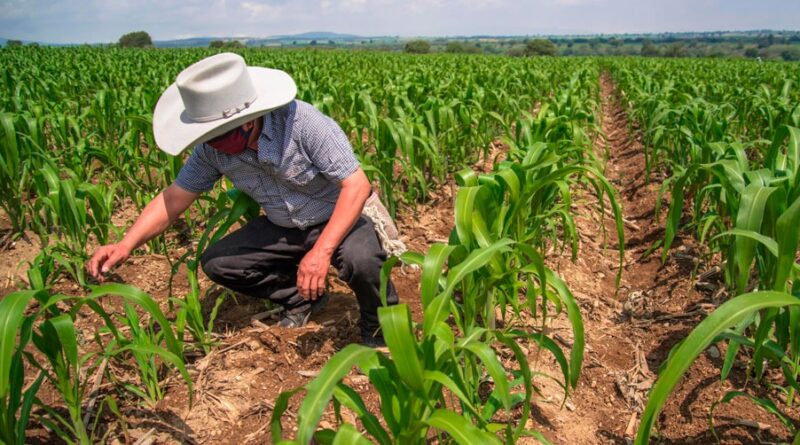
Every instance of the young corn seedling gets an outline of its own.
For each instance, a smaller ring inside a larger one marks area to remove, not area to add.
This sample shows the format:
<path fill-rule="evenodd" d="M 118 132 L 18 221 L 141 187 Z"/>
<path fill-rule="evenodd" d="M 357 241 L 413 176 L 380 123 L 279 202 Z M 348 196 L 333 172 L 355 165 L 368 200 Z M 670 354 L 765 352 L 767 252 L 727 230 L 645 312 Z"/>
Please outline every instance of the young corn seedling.
<path fill-rule="evenodd" d="M 29 302 L 37 296 L 37 291 L 19 291 L 4 296 L 0 303 L 0 442 L 9 445 L 21 445 L 25 443 L 26 430 L 36 398 L 37 393 L 46 375 L 41 372 L 27 387 L 26 384 L 23 352 L 30 341 L 33 317 L 24 315 Z M 43 298 L 43 292 L 38 292 L 39 297 Z"/>
<path fill-rule="evenodd" d="M 84 305 L 88 306 L 105 321 L 104 329 L 112 335 L 112 339 L 108 344 L 95 337 L 108 360 L 126 360 L 132 357 L 143 389 L 129 383 L 124 385 L 126 389 L 139 396 L 152 406 L 163 398 L 163 374 L 164 364 L 178 370 L 188 388 L 190 404 L 192 403 L 192 381 L 186 369 L 183 353 L 183 332 L 181 327 L 170 322 L 153 299 L 148 294 L 131 286 L 116 284 L 105 284 L 94 288 L 90 294 L 78 300 L 72 310 L 75 314 Z M 107 313 L 98 300 L 108 295 L 120 296 L 124 301 L 124 314 L 114 317 Z M 149 320 L 144 322 L 136 309 L 142 310 Z M 119 326 L 127 327 L 126 334 Z"/>
<path fill-rule="evenodd" d="M 220 194 L 216 202 L 217 213 L 209 220 L 194 252 L 188 252 L 177 262 L 173 266 L 170 281 L 170 286 L 178 268 L 185 262 L 190 286 L 189 292 L 183 299 L 175 298 L 170 298 L 170 302 L 178 308 L 176 322 L 179 332 L 185 326 L 204 353 L 208 353 L 213 345 L 212 335 L 215 317 L 218 309 L 222 303 L 226 293 L 220 294 L 215 303 L 207 323 L 204 316 L 202 305 L 200 300 L 201 292 L 198 280 L 198 275 L 201 254 L 208 245 L 212 244 L 227 233 L 230 228 L 245 217 L 250 218 L 257 216 L 260 209 L 257 203 L 245 194 L 233 188 L 229 193 Z"/>
<path fill-rule="evenodd" d="M 532 393 L 526 358 L 518 347 L 513 350 L 521 365 L 520 371 L 510 370 L 515 377 L 510 382 L 500 361 L 481 335 L 474 335 L 458 341 L 445 323 L 438 323 L 435 331 L 418 340 L 406 305 L 379 308 L 380 321 L 391 355 L 388 356 L 357 344 L 348 346 L 333 357 L 314 380 L 306 386 L 307 395 L 298 411 L 298 431 L 294 442 L 281 441 L 283 434 L 280 419 L 288 405 L 288 399 L 299 390 L 283 393 L 278 399 L 272 420 L 273 442 L 306 444 L 313 438 L 319 443 L 339 443 L 344 440 L 369 440 L 343 421 L 340 413 L 343 408 L 351 411 L 361 422 L 372 443 L 388 444 L 426 444 L 433 434 L 441 443 L 502 444 L 494 432 L 502 431 L 507 435 L 505 443 L 514 443 L 523 433 L 524 422 L 528 413 L 526 407 L 519 428 L 495 419 L 499 410 L 506 410 L 519 403 L 529 404 Z M 341 382 L 353 366 L 359 366 L 381 397 L 381 416 L 386 426 L 369 410 L 357 392 Z M 471 375 L 462 371 L 464 357 L 473 357 L 482 373 L 488 373 L 494 380 L 495 388 L 488 400 L 481 400 Z M 315 431 L 321 417 L 331 399 L 341 427 L 338 432 L 331 430 Z M 510 392 L 511 387 L 524 387 L 524 394 Z M 512 340 L 502 338 L 511 345 L 517 345 Z"/>
<path fill-rule="evenodd" d="M 46 318 L 33 333 L 33 342 L 46 359 L 47 366 L 43 366 L 30 355 L 28 360 L 41 371 L 49 382 L 61 396 L 68 415 L 64 416 L 53 408 L 46 405 L 41 406 L 48 414 L 41 419 L 45 425 L 52 430 L 65 442 L 86 445 L 93 443 L 91 435 L 83 420 L 83 398 L 88 384 L 83 378 L 84 372 L 90 373 L 100 364 L 95 354 L 78 355 L 77 334 L 71 314 L 66 313 Z"/>
<path fill-rule="evenodd" d="M 22 129 L 17 129 L 23 119 L 9 113 L 0 113 L 0 120 L 0 171 L 0 207 L 5 213 L 11 225 L 11 230 L 9 239 L 21 236 L 27 226 L 27 218 L 26 203 L 30 186 L 30 176 L 32 169 L 32 156 L 30 152 L 31 147 L 27 140 L 17 135 L 18 131 L 22 134 Z"/>
<path fill-rule="evenodd" d="M 774 311 L 782 310 L 797 314 L 800 307 L 800 299 L 790 294 L 772 291 L 761 291 L 744 294 L 734 298 L 720 306 L 704 320 L 672 351 L 648 397 L 647 404 L 643 412 L 635 442 L 636 445 L 645 445 L 649 443 L 651 433 L 659 414 L 671 392 L 694 361 L 708 346 L 722 336 L 737 337 L 729 329 L 763 310 Z M 773 348 L 764 348 L 769 350 L 767 357 L 780 363 L 793 373 L 796 386 L 797 363 Z M 796 335 L 792 340 L 792 346 L 797 349 L 800 339 Z M 728 399 L 735 396 L 730 393 L 721 400 Z M 800 435 L 796 435 L 795 442 L 800 439 Z"/>

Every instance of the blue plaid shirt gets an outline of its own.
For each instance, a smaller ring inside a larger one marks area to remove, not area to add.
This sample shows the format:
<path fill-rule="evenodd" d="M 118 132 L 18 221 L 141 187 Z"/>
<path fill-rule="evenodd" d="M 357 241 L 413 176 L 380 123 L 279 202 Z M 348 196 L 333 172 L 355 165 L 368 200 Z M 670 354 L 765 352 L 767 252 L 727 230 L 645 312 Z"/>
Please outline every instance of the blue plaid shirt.
<path fill-rule="evenodd" d="M 249 195 L 261 205 L 270 221 L 279 226 L 302 229 L 325 222 L 330 218 L 340 191 L 340 183 L 358 169 L 360 165 L 346 136 L 337 123 L 306 102 L 297 100 L 265 115 L 263 129 L 258 141 L 258 151 L 248 149 L 237 155 L 223 153 L 205 144 L 198 144 L 177 176 L 176 184 L 187 191 L 198 193 L 209 191 L 221 176 L 225 175 L 236 187 Z"/>

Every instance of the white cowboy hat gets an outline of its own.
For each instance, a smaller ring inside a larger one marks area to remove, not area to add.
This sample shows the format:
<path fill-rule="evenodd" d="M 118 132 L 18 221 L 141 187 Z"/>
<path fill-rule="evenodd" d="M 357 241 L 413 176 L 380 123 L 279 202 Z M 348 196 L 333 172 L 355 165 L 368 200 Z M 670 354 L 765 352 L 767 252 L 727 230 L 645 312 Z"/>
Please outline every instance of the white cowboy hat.
<path fill-rule="evenodd" d="M 295 83 L 288 74 L 280 70 L 247 66 L 241 56 L 231 53 L 222 53 L 201 60 L 186 68 L 177 77 L 176 82 L 169 86 L 160 97 L 153 114 L 153 127 L 155 140 L 159 148 L 170 155 L 177 155 L 187 148 L 211 139 L 263 114 L 287 104 L 295 98 L 297 90 Z"/>

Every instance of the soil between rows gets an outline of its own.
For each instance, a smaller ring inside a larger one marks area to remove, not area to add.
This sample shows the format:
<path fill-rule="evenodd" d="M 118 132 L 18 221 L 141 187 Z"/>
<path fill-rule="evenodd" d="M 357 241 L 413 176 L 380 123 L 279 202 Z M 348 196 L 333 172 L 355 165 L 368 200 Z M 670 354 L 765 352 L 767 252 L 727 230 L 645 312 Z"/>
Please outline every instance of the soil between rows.
<path fill-rule="evenodd" d="M 680 239 L 664 266 L 658 252 L 646 258 L 643 253 L 663 235 L 663 222 L 656 220 L 654 209 L 660 181 L 645 182 L 642 143 L 616 100 L 613 80 L 606 74 L 601 79 L 603 135 L 597 136 L 596 151 L 609 154 L 606 175 L 618 190 L 626 224 L 624 268 L 618 292 L 614 282 L 619 260 L 613 220 L 607 216 L 598 217 L 597 203 L 588 191 L 580 191 L 573 208 L 581 241 L 578 259 L 572 263 L 568 252 L 550 252 L 548 263 L 564 277 L 581 305 L 587 345 L 580 385 L 562 407 L 562 391 L 544 378 L 536 381 L 543 393 L 535 401 L 530 428 L 544 432 L 552 442 L 560 444 L 626 444 L 633 435 L 648 390 L 671 347 L 680 340 L 718 303 L 719 295 L 695 291 L 692 270 L 705 270 L 713 266 L 699 260 L 699 249 L 690 238 Z M 266 310 L 263 301 L 242 296 L 223 302 L 216 324 L 220 345 L 209 355 L 194 361 L 195 405 L 188 411 L 188 392 L 179 379 L 171 378 L 166 398 L 155 407 L 143 408 L 135 398 L 119 400 L 133 441 L 149 433 L 157 443 L 269 443 L 269 421 L 275 400 L 281 392 L 306 384 L 334 353 L 349 343 L 358 341 L 357 306 L 348 287 L 331 276 L 332 301 L 307 327 L 295 330 L 277 329 L 269 319 L 253 321 L 252 316 Z M 715 354 L 704 354 L 689 371 L 664 410 L 659 423 L 662 444 L 705 444 L 715 441 L 708 431 L 707 408 L 734 386 L 718 380 L 719 351 Z M 441 187 L 427 204 L 401 210 L 397 223 L 410 249 L 424 252 L 433 242 L 446 242 L 453 224 L 453 188 Z M 717 410 L 717 429 L 724 444 L 789 440 L 788 433 L 772 418 L 739 399 Z M 118 268 L 112 280 L 143 288 L 166 306 L 169 265 L 164 256 L 142 254 Z M 22 241 L 3 255 L 1 266 L 6 294 L 22 274 L 16 265 L 32 258 L 38 250 L 35 244 Z M 409 304 L 416 320 L 422 320 L 419 299 L 419 272 L 398 269 L 394 278 L 402 302 Z M 364 377 L 351 372 L 346 381 L 360 392 L 375 413 L 379 401 Z M 565 347 L 572 341 L 565 320 L 555 320 L 550 333 Z M 91 333 L 100 321 L 89 315 L 78 320 L 78 326 Z M 554 361 L 538 360 L 539 370 L 559 375 Z M 175 278 L 175 295 L 186 292 L 185 271 Z M 39 428 L 31 439 L 35 443 L 51 443 L 52 437 Z M 115 223 L 128 227 L 134 216 L 128 208 Z M 64 280 L 56 290 L 76 294 L 76 285 Z M 40 397 L 46 402 L 57 400 L 51 388 L 43 387 Z M 123 369 L 111 369 L 119 380 L 132 379 Z M 283 424 L 291 432 L 296 420 L 290 413 Z M 323 417 L 322 427 L 334 425 L 331 411 Z M 737 369 L 732 381 L 744 382 L 742 369 Z M 294 398 L 288 413 L 296 412 L 300 399 Z M 200 286 L 206 291 L 212 284 L 203 276 Z M 111 392 L 109 383 L 100 388 Z"/>
<path fill-rule="evenodd" d="M 618 191 L 625 222 L 625 253 L 619 290 L 615 285 L 615 276 L 619 262 L 618 245 L 613 219 L 607 215 L 599 219 L 596 199 L 586 196 L 576 206 L 576 223 L 581 240 L 579 257 L 574 263 L 566 256 L 549 260 L 567 282 L 581 305 L 586 335 L 586 355 L 580 384 L 563 410 L 555 403 L 544 404 L 539 422 L 546 427 L 547 435 L 555 444 L 626 444 L 634 437 L 647 394 L 671 348 L 682 339 L 712 310 L 721 302 L 724 291 L 698 292 L 693 272 L 710 270 L 718 259 L 703 260 L 699 246 L 688 236 L 677 239 L 665 263 L 661 264 L 660 249 L 646 257 L 646 251 L 662 237 L 667 203 L 663 204 L 658 220 L 655 216 L 656 200 L 663 178 L 655 177 L 648 183 L 645 174 L 645 160 L 640 136 L 620 106 L 613 81 L 607 73 L 601 77 L 602 135 L 596 139 L 596 152 L 608 155 L 606 175 Z M 707 444 L 716 442 L 708 427 L 708 408 L 728 391 L 734 389 L 733 383 L 719 381 L 720 350 L 713 346 L 696 361 L 679 384 L 662 412 L 653 442 L 669 444 Z M 791 440 L 789 432 L 773 418 L 743 400 L 735 399 L 732 403 L 720 406 L 715 413 L 715 426 L 723 444 L 750 444 Z M 742 367 L 736 367 L 731 378 L 740 390 L 745 379 Z M 558 390 L 554 389 L 546 398 L 558 400 Z M 745 388 L 750 393 L 759 394 L 760 388 Z M 603 235 L 602 226 L 607 228 L 607 240 Z M 796 419 L 798 412 L 789 410 Z"/>

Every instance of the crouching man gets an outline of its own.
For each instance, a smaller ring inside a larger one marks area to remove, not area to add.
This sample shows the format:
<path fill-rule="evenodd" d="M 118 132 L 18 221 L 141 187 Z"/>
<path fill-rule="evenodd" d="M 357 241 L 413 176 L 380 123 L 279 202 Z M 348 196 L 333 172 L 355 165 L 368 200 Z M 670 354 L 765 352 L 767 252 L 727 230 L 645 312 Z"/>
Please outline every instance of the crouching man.
<path fill-rule="evenodd" d="M 88 263 L 89 273 L 98 279 L 117 264 L 128 258 L 132 251 L 168 228 L 203 192 L 209 191 L 222 175 L 259 203 L 265 213 L 212 245 L 201 255 L 202 268 L 211 280 L 234 291 L 258 298 L 267 298 L 285 308 L 280 327 L 304 327 L 312 313 L 326 303 L 326 278 L 331 263 L 356 295 L 360 309 L 360 326 L 363 343 L 370 346 L 384 346 L 376 312 L 380 304 L 380 270 L 386 258 L 372 220 L 361 215 L 371 191 L 369 181 L 360 167 L 347 138 L 337 123 L 306 103 L 295 99 L 296 85 L 289 75 L 279 70 L 247 66 L 241 56 L 225 53 L 205 58 L 185 69 L 160 97 L 153 115 L 154 136 L 160 149 L 174 156 L 189 147 L 195 147 L 176 180 L 149 203 L 120 242 L 100 247 Z M 390 282 L 386 302 L 396 305 L 398 298 Z"/>

